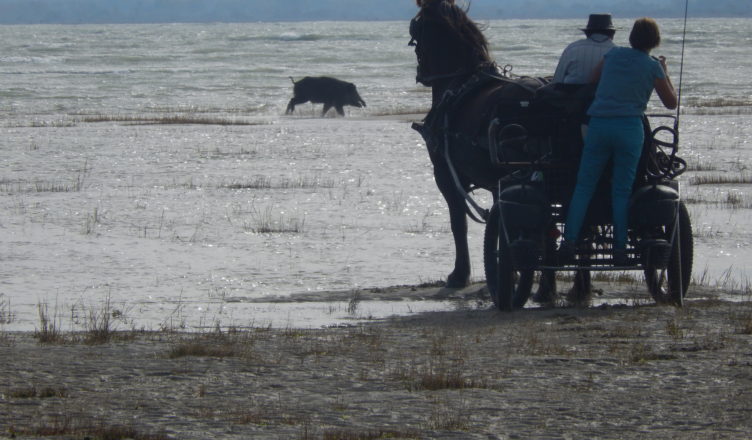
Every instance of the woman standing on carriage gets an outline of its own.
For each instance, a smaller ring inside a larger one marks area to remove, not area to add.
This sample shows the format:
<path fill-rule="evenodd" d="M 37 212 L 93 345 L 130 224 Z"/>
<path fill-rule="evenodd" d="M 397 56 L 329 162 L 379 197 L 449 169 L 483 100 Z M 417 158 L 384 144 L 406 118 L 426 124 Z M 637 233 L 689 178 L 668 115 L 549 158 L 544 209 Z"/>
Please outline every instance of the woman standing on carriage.
<path fill-rule="evenodd" d="M 612 193 L 614 236 L 614 265 L 621 266 L 627 263 L 626 250 L 629 200 L 644 141 L 642 117 L 654 88 L 665 107 L 675 109 L 678 103 L 676 92 L 668 76 L 664 56 L 657 59 L 648 54 L 660 44 L 660 33 L 657 23 L 651 18 L 641 18 L 635 22 L 629 38 L 631 48 L 615 47 L 609 51 L 595 71 L 593 81 L 598 83 L 595 99 L 588 110 L 590 121 L 577 178 L 577 182 L 567 215 L 564 237 L 559 253 L 560 259 L 567 263 L 574 259 L 575 245 L 580 233 L 589 204 L 599 179 L 609 159 L 613 159 Z"/>

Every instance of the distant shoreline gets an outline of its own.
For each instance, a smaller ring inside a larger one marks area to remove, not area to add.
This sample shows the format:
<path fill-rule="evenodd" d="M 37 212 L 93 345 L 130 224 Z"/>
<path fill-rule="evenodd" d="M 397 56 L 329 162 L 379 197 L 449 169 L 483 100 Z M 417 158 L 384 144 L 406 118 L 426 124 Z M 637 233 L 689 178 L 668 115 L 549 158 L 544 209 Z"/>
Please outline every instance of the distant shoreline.
<path fill-rule="evenodd" d="M 0 18 L 0 25 L 121 25 L 218 24 L 268 23 L 345 22 L 382 22 L 409 21 L 418 10 L 409 6 L 399 12 L 366 16 L 362 13 L 347 14 L 347 9 L 325 15 L 308 14 L 293 18 L 279 15 L 254 16 L 249 14 L 254 8 L 248 7 L 230 14 L 216 15 L 207 14 L 194 16 L 167 12 L 163 14 L 145 12 L 135 18 L 126 18 L 116 15 L 104 16 L 100 17 L 92 15 L 91 8 L 75 8 L 68 5 L 55 6 L 45 5 L 33 11 L 28 11 L 21 7 L 15 9 L 11 6 L 5 7 L 8 13 Z M 581 21 L 584 14 L 580 9 L 561 15 L 533 16 L 529 14 L 499 14 L 492 11 L 471 7 L 470 14 L 473 19 L 479 21 L 512 20 L 577 20 Z M 743 19 L 752 18 L 752 13 L 747 6 L 731 11 L 713 11 L 713 5 L 694 5 L 690 5 L 691 19 Z M 623 11 L 605 6 L 599 8 L 610 9 L 616 19 L 632 20 L 641 16 L 650 16 L 660 19 L 683 19 L 685 11 L 676 9 L 656 10 L 645 10 L 641 4 L 641 10 Z M 348 10 L 359 9 L 355 7 Z"/>

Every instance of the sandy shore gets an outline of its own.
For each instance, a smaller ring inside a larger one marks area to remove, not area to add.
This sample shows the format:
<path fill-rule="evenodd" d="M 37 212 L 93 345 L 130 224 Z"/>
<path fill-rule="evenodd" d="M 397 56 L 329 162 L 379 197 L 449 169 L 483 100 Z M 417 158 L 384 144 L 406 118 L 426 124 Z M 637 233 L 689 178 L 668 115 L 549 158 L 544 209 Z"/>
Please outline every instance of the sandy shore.
<path fill-rule="evenodd" d="M 752 304 L 709 299 L 692 301 L 684 309 L 651 305 L 603 306 L 586 309 L 535 309 L 506 314 L 486 308 L 424 314 L 339 328 L 305 330 L 261 328 L 235 332 L 193 334 L 163 333 L 116 334 L 105 344 L 86 344 L 86 335 L 66 335 L 62 343 L 42 344 L 30 333 L 2 333 L 0 340 L 0 438 L 133 439 L 366 439 L 387 438 L 570 439 L 616 438 L 736 439 L 752 437 Z"/>

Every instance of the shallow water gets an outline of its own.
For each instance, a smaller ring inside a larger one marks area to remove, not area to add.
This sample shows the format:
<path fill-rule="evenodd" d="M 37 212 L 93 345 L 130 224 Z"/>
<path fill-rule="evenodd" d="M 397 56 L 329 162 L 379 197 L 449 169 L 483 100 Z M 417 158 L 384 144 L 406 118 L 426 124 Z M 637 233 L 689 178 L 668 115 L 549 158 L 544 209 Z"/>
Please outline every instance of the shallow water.
<path fill-rule="evenodd" d="M 226 325 L 316 326 L 353 319 L 345 310 L 348 299 L 304 301 L 305 294 L 335 291 L 357 293 L 358 289 L 433 282 L 445 278 L 454 258 L 446 207 L 433 182 L 431 167 L 421 138 L 399 114 L 427 108 L 430 94 L 414 84 L 414 58 L 406 43 L 405 23 L 276 23 L 256 24 L 73 26 L 0 26 L 3 47 L 0 158 L 0 320 L 4 329 L 25 330 L 39 327 L 38 304 L 44 304 L 64 329 L 82 328 L 110 301 L 121 326 L 139 328 Z M 752 91 L 745 73 L 750 69 L 748 20 L 729 20 L 720 28 L 717 20 L 703 20 L 689 36 L 684 83 L 685 114 L 681 118 L 682 154 L 693 168 L 682 177 L 682 195 L 689 203 L 696 243 L 694 279 L 740 292 L 749 292 L 752 228 L 748 175 Z M 546 21 L 540 42 L 534 45 L 523 31 L 539 21 L 492 21 L 486 29 L 500 64 L 515 59 L 514 73 L 550 74 L 560 51 L 562 34 L 575 39 L 578 22 L 563 20 Z M 319 107 L 305 104 L 292 116 L 282 116 L 292 89 L 288 76 L 333 74 L 355 82 L 369 107 L 348 110 L 348 118 L 318 118 Z M 407 295 L 400 300 L 363 301 L 358 316 L 377 317 L 450 307 L 457 302 L 415 301 Z M 470 224 L 473 279 L 482 282 L 482 225 Z M 246 125 L 164 124 L 158 118 L 187 116 Z M 667 20 L 666 53 L 676 59 L 680 50 L 677 21 Z M 738 184 L 694 185 L 694 177 L 739 175 Z M 264 303 L 265 299 L 290 298 L 290 303 Z M 720 37 L 740 44 L 717 44 Z"/>

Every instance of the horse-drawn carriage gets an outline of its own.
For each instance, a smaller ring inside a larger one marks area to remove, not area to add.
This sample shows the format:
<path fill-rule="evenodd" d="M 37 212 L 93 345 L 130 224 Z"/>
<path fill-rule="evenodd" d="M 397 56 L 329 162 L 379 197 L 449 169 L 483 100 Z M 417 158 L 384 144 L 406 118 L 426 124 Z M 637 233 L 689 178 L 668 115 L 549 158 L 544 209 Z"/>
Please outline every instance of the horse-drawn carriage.
<path fill-rule="evenodd" d="M 613 255 L 613 230 L 608 172 L 601 180 L 588 212 L 582 239 L 576 249 L 576 260 L 572 262 L 559 261 L 556 249 L 574 186 L 582 143 L 578 135 L 579 123 L 576 116 L 557 106 L 537 105 L 533 102 L 520 104 L 531 107 L 527 115 L 511 120 L 494 119 L 489 126 L 489 159 L 501 171 L 494 203 L 486 220 L 484 243 L 484 266 L 489 290 L 496 306 L 506 310 L 522 307 L 530 297 L 537 272 L 538 302 L 554 301 L 556 270 L 576 271 L 572 295 L 575 302 L 586 299 L 590 290 L 590 271 L 643 270 L 649 292 L 657 302 L 681 305 L 689 283 L 692 265 L 693 245 L 690 219 L 686 208 L 680 197 L 677 176 L 685 170 L 685 163 L 676 156 L 678 137 L 675 128 L 663 125 L 651 130 L 649 118 L 644 121 L 646 134 L 642 157 L 631 200 L 626 263 L 616 264 Z M 654 119 L 673 116 L 654 115 Z"/>
<path fill-rule="evenodd" d="M 454 268 L 446 284 L 455 288 L 466 284 L 469 273 L 466 214 L 485 223 L 484 262 L 488 287 L 495 305 L 504 311 L 523 307 L 537 285 L 535 299 L 539 302 L 553 302 L 556 292 L 556 271 L 575 271 L 572 300 L 583 300 L 590 294 L 591 271 L 643 270 L 650 295 L 658 302 L 681 305 L 690 280 L 693 252 L 691 225 L 687 210 L 680 198 L 677 178 L 687 165 L 677 155 L 678 129 L 674 115 L 654 115 L 644 117 L 645 143 L 631 201 L 626 263 L 614 264 L 609 175 L 605 173 L 591 203 L 573 261 L 560 261 L 556 251 L 574 187 L 582 148 L 581 123 L 590 98 L 587 87 L 571 90 L 548 84 L 544 78 L 514 77 L 499 71 L 488 56 L 486 39 L 460 9 L 448 2 L 439 8 L 423 8 L 411 24 L 410 32 L 418 60 L 418 81 L 433 88 L 433 106 L 423 123 L 415 126 L 427 142 L 437 184 L 448 203 L 457 254 Z M 486 210 L 473 199 L 471 192 L 480 187 L 493 193 L 494 205 Z M 651 128 L 651 122 L 670 117 L 675 123 Z"/>

